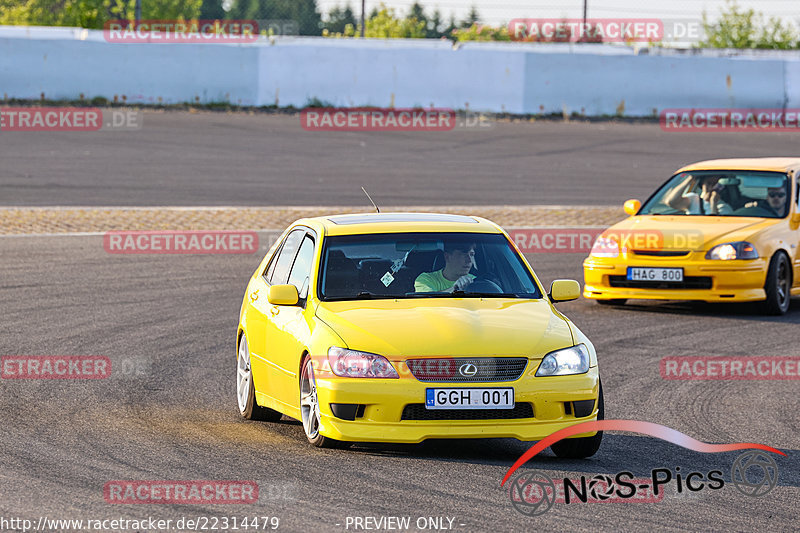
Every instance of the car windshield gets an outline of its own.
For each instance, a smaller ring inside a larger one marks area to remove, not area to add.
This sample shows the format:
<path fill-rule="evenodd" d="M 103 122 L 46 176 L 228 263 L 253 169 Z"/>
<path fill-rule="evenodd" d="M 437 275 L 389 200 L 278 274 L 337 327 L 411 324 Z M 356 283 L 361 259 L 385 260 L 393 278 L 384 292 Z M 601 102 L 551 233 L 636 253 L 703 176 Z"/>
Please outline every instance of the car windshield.
<path fill-rule="evenodd" d="M 393 298 L 472 297 L 496 297 L 538 299 L 542 297 L 539 288 L 518 254 L 503 235 L 474 233 L 394 233 L 339 236 L 326 237 L 324 246 L 320 282 L 320 299 L 325 300 L 339 300 Z"/>
<path fill-rule="evenodd" d="M 788 214 L 790 183 L 785 174 L 774 172 L 744 171 L 697 171 L 679 173 L 670 179 L 642 208 L 638 214 L 643 215 L 678 215 L 783 218 Z"/>

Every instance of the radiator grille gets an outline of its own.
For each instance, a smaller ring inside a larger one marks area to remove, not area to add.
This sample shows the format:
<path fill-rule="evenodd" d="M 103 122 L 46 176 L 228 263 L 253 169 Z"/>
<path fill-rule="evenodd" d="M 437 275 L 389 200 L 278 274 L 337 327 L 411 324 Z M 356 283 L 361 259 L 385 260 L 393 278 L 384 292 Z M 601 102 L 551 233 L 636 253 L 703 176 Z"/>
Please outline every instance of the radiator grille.
<path fill-rule="evenodd" d="M 480 382 L 505 382 L 517 380 L 524 372 L 528 359 L 521 357 L 463 358 L 454 357 L 450 358 L 435 358 L 413 359 L 405 361 L 414 377 L 420 381 L 427 382 L 444 382 L 457 383 Z"/>
<path fill-rule="evenodd" d="M 409 404 L 405 406 L 402 415 L 401 420 L 485 420 L 508 419 L 525 419 L 534 417 L 532 403 L 517 403 L 513 409 L 426 409 L 425 404 Z"/>
<path fill-rule="evenodd" d="M 629 280 L 624 276 L 609 276 L 609 286 L 617 288 L 638 288 L 661 289 L 712 289 L 712 277 L 696 277 L 686 276 L 682 282 L 670 281 L 656 281 L 634 280 Z"/>

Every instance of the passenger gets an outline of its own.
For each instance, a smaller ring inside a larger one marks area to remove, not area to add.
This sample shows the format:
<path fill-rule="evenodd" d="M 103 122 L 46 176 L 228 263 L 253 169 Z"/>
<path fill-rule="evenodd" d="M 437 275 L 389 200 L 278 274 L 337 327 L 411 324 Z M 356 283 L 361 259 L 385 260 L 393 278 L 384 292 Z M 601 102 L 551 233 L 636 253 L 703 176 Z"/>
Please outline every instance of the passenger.
<path fill-rule="evenodd" d="M 689 175 L 682 183 L 671 191 L 664 199 L 665 203 L 671 207 L 682 211 L 688 215 L 728 215 L 733 213 L 733 208 L 721 198 L 721 193 L 725 186 L 719 184 L 720 176 L 711 176 L 704 179 Z M 700 194 L 693 191 L 685 192 L 698 180 L 702 180 Z"/>
<path fill-rule="evenodd" d="M 416 292 L 446 292 L 451 293 L 456 290 L 464 290 L 477 277 L 469 273 L 470 269 L 474 266 L 475 244 L 465 243 L 445 243 L 444 250 L 445 267 L 439 270 L 431 272 L 424 272 L 416 278 L 414 286 Z"/>

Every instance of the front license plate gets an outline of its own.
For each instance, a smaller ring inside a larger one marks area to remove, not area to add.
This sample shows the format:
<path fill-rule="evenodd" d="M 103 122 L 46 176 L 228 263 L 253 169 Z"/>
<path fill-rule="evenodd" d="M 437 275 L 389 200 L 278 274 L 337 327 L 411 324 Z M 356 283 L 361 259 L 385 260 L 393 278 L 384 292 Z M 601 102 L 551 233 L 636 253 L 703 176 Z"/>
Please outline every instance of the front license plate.
<path fill-rule="evenodd" d="M 672 282 L 679 282 L 683 281 L 683 268 L 661 268 L 639 267 L 628 267 L 627 272 L 627 280 L 637 281 Z"/>
<path fill-rule="evenodd" d="M 426 393 L 426 409 L 514 409 L 514 388 L 427 388 Z"/>

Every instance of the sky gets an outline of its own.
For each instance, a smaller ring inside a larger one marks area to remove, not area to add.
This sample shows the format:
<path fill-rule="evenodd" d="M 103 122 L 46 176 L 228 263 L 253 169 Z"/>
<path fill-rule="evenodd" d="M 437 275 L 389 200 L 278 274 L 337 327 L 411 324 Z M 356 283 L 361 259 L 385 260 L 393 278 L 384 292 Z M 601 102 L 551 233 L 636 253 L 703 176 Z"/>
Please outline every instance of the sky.
<path fill-rule="evenodd" d="M 514 18 L 582 18 L 584 0 L 418 0 L 427 12 L 431 13 L 435 8 L 439 8 L 446 21 L 453 12 L 457 19 L 464 19 L 472 5 L 476 6 L 483 23 L 497 25 L 505 23 Z M 701 18 L 704 9 L 713 20 L 726 4 L 725 0 L 588 0 L 588 18 L 659 18 L 666 19 Z M 745 8 L 752 8 L 768 17 L 774 16 L 798 24 L 800 20 L 800 0 L 738 0 L 738 6 Z M 367 12 L 382 3 L 405 15 L 415 0 L 366 0 Z M 350 4 L 356 13 L 360 12 L 361 0 L 317 0 L 323 14 L 328 12 L 332 6 Z"/>

